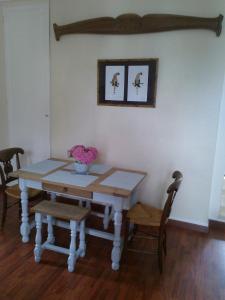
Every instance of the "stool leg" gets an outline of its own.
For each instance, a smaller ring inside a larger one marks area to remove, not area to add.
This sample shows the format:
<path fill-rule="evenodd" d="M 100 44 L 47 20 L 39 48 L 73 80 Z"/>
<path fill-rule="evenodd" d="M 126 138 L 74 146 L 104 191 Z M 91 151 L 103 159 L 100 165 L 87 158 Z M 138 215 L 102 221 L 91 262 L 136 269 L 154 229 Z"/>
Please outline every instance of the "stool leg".
<path fill-rule="evenodd" d="M 79 252 L 81 257 L 84 257 L 86 252 L 85 234 L 85 220 L 84 220 L 82 221 L 81 221 L 80 225 L 80 229 L 79 240 L 80 238 L 79 245 Z"/>
<path fill-rule="evenodd" d="M 48 234 L 47 241 L 49 243 L 54 244 L 55 240 L 54 234 L 53 231 L 53 217 L 49 215 L 47 215 L 48 230 Z"/>
<path fill-rule="evenodd" d="M 68 262 L 67 260 L 68 266 L 68 270 L 69 272 L 73 272 L 74 270 L 76 259 L 76 240 L 77 222 L 72 220 L 70 222 L 71 235 L 71 239 L 69 253 Z"/>
<path fill-rule="evenodd" d="M 42 237 L 41 231 L 42 225 L 42 214 L 38 213 L 35 214 L 36 227 L 36 231 L 35 246 L 34 252 L 35 262 L 39 263 L 41 259 L 41 255 L 42 251 L 41 247 Z"/>

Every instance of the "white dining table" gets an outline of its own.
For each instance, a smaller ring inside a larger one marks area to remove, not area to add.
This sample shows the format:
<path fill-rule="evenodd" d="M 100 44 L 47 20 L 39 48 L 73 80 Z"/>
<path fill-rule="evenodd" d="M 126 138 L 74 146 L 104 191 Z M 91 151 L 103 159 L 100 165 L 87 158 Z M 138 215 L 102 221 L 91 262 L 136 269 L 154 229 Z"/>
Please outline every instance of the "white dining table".
<path fill-rule="evenodd" d="M 122 210 L 128 210 L 137 202 L 137 192 L 140 184 L 146 176 L 146 172 L 116 168 L 110 166 L 105 164 L 93 164 L 90 168 L 88 174 L 82 175 L 76 174 L 73 168 L 73 162 L 70 160 L 52 158 L 30 165 L 10 174 L 15 177 L 18 177 L 21 194 L 22 220 L 20 228 L 23 243 L 28 242 L 31 228 L 33 228 L 35 224 L 29 220 L 28 205 L 28 188 L 33 188 L 49 192 L 51 195 L 51 201 L 55 201 L 57 195 L 64 196 L 72 200 L 74 199 L 88 203 L 96 203 L 112 207 L 114 226 L 114 233 L 110 233 L 103 230 L 99 230 L 91 228 L 86 228 L 86 233 L 113 241 L 113 245 L 111 255 L 113 270 L 118 270 L 120 266 L 120 261 L 123 239 L 121 235 L 122 215 Z M 58 221 L 57 225 L 65 228 L 69 228 L 67 223 L 62 221 Z"/>

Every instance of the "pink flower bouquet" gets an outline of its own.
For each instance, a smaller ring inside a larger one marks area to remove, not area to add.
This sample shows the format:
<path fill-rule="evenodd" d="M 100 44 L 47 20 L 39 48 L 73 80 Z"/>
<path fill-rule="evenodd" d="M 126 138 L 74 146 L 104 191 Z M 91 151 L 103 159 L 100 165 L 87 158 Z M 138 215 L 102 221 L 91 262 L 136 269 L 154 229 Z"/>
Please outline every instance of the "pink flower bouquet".
<path fill-rule="evenodd" d="M 77 146 L 73 146 L 69 151 L 70 156 L 74 157 L 74 158 L 77 163 L 89 165 L 90 164 L 97 158 L 98 152 L 96 148 L 92 147 L 86 147 L 83 145 L 75 145 Z"/>

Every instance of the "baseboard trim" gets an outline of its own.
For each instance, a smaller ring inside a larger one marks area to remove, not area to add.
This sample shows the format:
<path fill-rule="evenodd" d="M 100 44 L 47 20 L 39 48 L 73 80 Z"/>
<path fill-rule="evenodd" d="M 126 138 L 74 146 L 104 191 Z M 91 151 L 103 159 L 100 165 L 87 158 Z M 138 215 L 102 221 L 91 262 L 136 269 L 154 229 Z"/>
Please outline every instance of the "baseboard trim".
<path fill-rule="evenodd" d="M 209 219 L 209 228 L 212 229 L 217 229 L 224 230 L 225 232 L 225 222 L 216 220 Z"/>
<path fill-rule="evenodd" d="M 172 226 L 185 229 L 201 232 L 206 233 L 208 233 L 209 229 L 207 226 L 191 223 L 178 220 L 170 219 L 169 218 L 168 225 L 171 226 Z"/>

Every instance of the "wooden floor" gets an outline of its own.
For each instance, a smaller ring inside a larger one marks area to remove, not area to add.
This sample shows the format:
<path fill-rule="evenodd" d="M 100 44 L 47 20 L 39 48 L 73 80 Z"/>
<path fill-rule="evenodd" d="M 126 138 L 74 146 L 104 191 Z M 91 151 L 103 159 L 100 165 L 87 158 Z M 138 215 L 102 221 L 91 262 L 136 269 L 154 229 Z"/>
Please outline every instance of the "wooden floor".
<path fill-rule="evenodd" d="M 36 264 L 33 257 L 34 237 L 34 232 L 32 232 L 31 241 L 27 244 L 22 244 L 19 233 L 18 212 L 16 208 L 10 208 L 4 233 L 0 233 L 0 300 L 15 300 L 25 299 L 29 300 L 54 299 L 72 300 L 101 299 L 113 300 L 120 299 L 134 300 L 142 299 L 151 300 L 155 299 L 204 300 L 214 300 L 225 299 L 225 232 L 217 230 L 212 231 L 208 234 L 170 227 L 168 231 L 168 254 L 166 258 L 164 273 L 160 277 L 156 256 L 138 255 L 130 252 L 118 272 L 112 271 L 110 260 L 112 242 L 88 236 L 87 257 L 78 260 L 75 272 L 70 274 L 67 270 L 67 256 L 51 252 L 46 250 L 43 254 L 43 258 L 40 264 Z M 61 245 L 65 245 L 69 236 L 69 232 L 59 229 L 56 233 L 56 240 Z M 149 245 L 145 244 L 141 246 L 147 247 Z M 94 223 L 98 226 L 97 222 L 93 220 Z"/>

